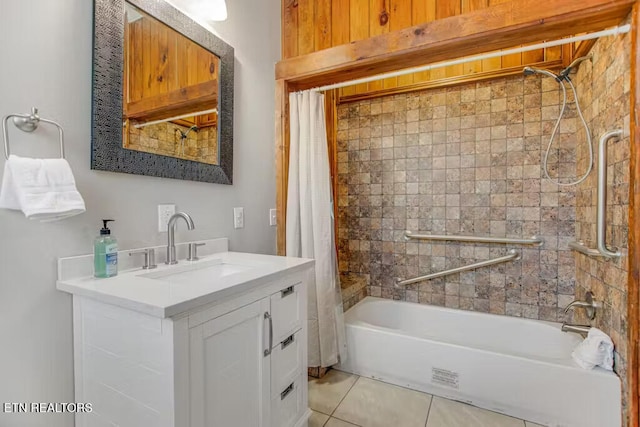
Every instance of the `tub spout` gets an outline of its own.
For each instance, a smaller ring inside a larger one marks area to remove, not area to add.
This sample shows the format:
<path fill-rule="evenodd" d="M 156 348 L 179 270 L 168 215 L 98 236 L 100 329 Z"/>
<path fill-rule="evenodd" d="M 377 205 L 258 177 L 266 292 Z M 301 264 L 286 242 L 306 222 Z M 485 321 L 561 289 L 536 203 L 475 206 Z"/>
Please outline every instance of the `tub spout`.
<path fill-rule="evenodd" d="M 561 330 L 564 332 L 572 332 L 577 333 L 585 337 L 587 336 L 589 331 L 592 327 L 588 325 L 576 325 L 564 323 L 563 322 Z"/>

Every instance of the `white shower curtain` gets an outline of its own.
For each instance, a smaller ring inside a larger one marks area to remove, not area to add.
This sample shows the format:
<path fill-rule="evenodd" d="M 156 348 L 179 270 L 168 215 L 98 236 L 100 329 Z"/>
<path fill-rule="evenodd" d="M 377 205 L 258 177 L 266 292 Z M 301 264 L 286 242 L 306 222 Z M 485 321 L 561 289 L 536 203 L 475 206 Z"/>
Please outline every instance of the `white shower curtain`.
<path fill-rule="evenodd" d="M 286 225 L 286 256 L 315 258 L 315 281 L 310 284 L 308 291 L 308 361 L 310 367 L 328 367 L 346 358 L 346 344 L 345 340 L 341 293 L 337 268 L 337 258 L 334 240 L 334 226 L 330 175 L 324 107 L 324 95 L 313 91 L 290 93 L 290 147 Z"/>

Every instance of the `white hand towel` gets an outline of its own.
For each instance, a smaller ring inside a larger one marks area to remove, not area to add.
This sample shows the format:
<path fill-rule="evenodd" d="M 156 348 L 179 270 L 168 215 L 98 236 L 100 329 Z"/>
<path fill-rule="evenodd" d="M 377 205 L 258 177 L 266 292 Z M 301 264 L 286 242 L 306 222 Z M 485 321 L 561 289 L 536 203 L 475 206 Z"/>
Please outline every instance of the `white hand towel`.
<path fill-rule="evenodd" d="M 599 329 L 591 327 L 585 340 L 576 347 L 572 353 L 573 360 L 581 367 L 585 369 L 593 369 L 596 365 L 611 371 L 613 370 L 613 354 L 614 346 L 610 337 Z"/>
<path fill-rule="evenodd" d="M 6 161 L 0 194 L 0 208 L 22 210 L 26 217 L 44 222 L 59 220 L 82 213 L 86 210 L 82 197 L 76 188 L 74 176 L 68 163 L 65 159 L 38 159 L 24 158 L 12 155 Z"/>

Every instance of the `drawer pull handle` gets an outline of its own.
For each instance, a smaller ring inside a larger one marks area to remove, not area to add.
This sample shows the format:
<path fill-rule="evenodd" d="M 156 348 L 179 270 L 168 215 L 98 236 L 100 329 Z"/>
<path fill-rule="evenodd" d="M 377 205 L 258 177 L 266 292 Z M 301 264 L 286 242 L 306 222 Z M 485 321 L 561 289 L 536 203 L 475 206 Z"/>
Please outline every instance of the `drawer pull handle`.
<path fill-rule="evenodd" d="M 294 383 L 291 383 L 281 394 L 281 400 L 284 400 L 294 389 Z"/>
<path fill-rule="evenodd" d="M 293 293 L 294 292 L 294 288 L 295 287 L 291 286 L 285 289 L 281 290 L 281 297 L 283 298 Z"/>
<path fill-rule="evenodd" d="M 287 338 L 283 341 L 281 343 L 281 349 L 283 350 L 287 347 L 294 342 L 295 338 L 294 339 L 294 334 L 293 334 Z"/>
<path fill-rule="evenodd" d="M 268 348 L 264 350 L 264 357 L 268 356 L 271 354 L 271 350 L 273 345 L 273 322 L 272 317 L 268 312 L 264 312 L 264 319 L 269 321 L 269 341 Z"/>

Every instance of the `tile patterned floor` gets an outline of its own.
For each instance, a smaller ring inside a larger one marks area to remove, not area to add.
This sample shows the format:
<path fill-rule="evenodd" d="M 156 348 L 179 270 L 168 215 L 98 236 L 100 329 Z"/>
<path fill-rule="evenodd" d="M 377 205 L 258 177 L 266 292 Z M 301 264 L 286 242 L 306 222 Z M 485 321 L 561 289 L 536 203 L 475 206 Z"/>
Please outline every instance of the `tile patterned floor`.
<path fill-rule="evenodd" d="M 309 405 L 313 412 L 309 422 L 309 427 L 488 427 L 544 427 L 537 424 L 450 400 L 335 370 L 331 370 L 323 379 L 309 379 Z"/>

